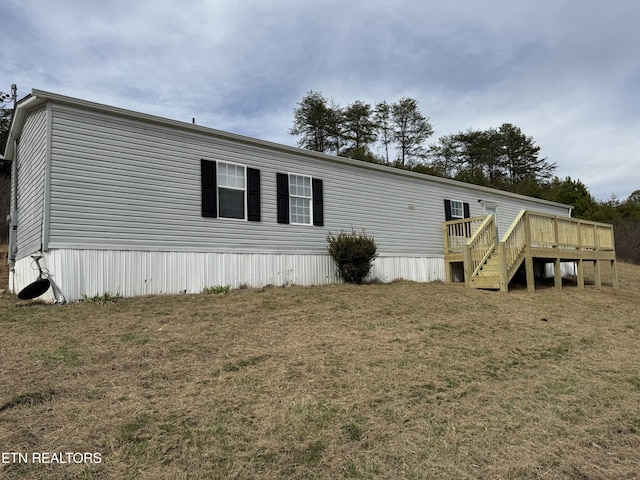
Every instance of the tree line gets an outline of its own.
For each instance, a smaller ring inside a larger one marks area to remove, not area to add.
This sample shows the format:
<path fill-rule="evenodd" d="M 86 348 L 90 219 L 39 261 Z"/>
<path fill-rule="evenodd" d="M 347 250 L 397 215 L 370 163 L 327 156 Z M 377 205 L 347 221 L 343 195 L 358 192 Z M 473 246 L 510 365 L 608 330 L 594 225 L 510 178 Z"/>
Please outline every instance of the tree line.
<path fill-rule="evenodd" d="M 393 163 L 403 166 L 410 165 L 425 155 L 423 143 L 434 131 L 428 119 L 422 115 L 415 99 L 403 98 L 392 104 L 383 101 L 372 107 L 370 104 L 357 100 L 344 108 L 327 99 L 319 92 L 311 91 L 299 102 L 299 106 L 294 112 L 294 124 L 290 130 L 291 134 L 301 137 L 297 145 L 306 149 L 378 163 L 391 164 L 390 149 L 394 145 L 398 155 Z M 384 153 L 376 154 L 373 149 L 374 144 L 381 146 Z"/>
<path fill-rule="evenodd" d="M 294 110 L 294 121 L 289 133 L 299 138 L 298 145 L 303 148 L 376 163 L 386 164 L 468 182 L 503 188 L 528 182 L 544 183 L 552 177 L 556 164 L 539 157 L 540 148 L 532 137 L 526 135 L 516 126 L 506 123 L 497 128 L 485 130 L 469 130 L 441 137 L 431 145 L 425 144 L 434 132 L 430 119 L 422 114 L 415 99 L 405 97 L 393 103 L 383 101 L 373 106 L 358 99 L 346 107 L 341 107 L 320 92 L 309 91 Z"/>
<path fill-rule="evenodd" d="M 581 181 L 570 177 L 562 179 L 555 175 L 556 163 L 540 157 L 540 149 L 533 137 L 527 135 L 518 127 L 509 123 L 483 130 L 470 129 L 442 136 L 435 142 L 427 145 L 427 141 L 434 132 L 430 119 L 421 112 L 415 99 L 403 98 L 393 103 L 383 101 L 373 105 L 357 100 L 343 108 L 319 92 L 309 91 L 294 109 L 293 125 L 288 133 L 298 137 L 298 146 L 307 149 L 405 169 L 499 189 L 574 206 L 573 217 L 614 224 L 618 256 L 622 259 L 640 264 L 640 190 L 635 191 L 623 201 L 613 196 L 606 201 L 597 201 Z"/>

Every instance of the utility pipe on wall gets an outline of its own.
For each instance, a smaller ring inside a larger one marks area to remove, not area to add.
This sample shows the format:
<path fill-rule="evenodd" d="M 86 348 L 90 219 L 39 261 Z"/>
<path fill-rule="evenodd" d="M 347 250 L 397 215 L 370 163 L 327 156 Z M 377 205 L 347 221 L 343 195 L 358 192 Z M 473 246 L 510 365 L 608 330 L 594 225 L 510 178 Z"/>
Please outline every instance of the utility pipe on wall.
<path fill-rule="evenodd" d="M 10 268 L 13 268 L 16 259 L 17 251 L 17 239 L 18 217 L 18 168 L 18 157 L 19 159 L 18 146 L 19 142 L 18 139 L 14 139 L 14 150 L 12 170 L 12 189 L 13 207 L 10 213 L 9 249 L 9 254 Z"/>

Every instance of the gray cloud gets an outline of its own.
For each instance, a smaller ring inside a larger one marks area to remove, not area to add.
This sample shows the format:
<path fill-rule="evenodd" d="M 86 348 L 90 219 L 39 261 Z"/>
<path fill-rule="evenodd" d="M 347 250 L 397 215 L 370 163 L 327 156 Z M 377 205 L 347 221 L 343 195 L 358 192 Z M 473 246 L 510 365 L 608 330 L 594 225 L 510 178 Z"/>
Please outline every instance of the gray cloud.
<path fill-rule="evenodd" d="M 180 2 L 172 0 L 115 1 L 47 0 L 5 0 L 0 8 L 6 40 L 0 44 L 0 60 L 3 66 L 1 90 L 16 82 L 22 94 L 34 87 L 186 121 L 194 117 L 200 124 L 293 145 L 297 140 L 287 134 L 296 104 L 308 90 L 319 90 L 344 106 L 358 99 L 373 103 L 408 96 L 416 98 L 423 112 L 430 117 L 438 136 L 472 128 L 486 128 L 508 122 L 516 124 L 542 147 L 542 154 L 558 164 L 558 175 L 582 179 L 597 198 L 606 199 L 612 192 L 623 198 L 640 187 L 640 140 L 636 132 L 640 131 L 640 67 L 635 59 L 640 42 L 640 4 L 634 0 L 553 0 L 493 1 L 457 0 L 448 2 L 378 1 L 217 0 Z"/>

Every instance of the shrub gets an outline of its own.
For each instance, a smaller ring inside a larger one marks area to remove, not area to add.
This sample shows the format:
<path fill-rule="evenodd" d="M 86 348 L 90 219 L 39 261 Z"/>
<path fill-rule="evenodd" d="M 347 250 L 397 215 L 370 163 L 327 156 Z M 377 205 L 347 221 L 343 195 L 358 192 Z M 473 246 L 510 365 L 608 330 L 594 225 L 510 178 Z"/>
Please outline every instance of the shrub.
<path fill-rule="evenodd" d="M 358 234 L 353 229 L 351 233 L 342 232 L 337 236 L 333 236 L 330 232 L 327 236 L 328 248 L 329 253 L 336 263 L 339 277 L 347 283 L 354 283 L 361 284 L 370 271 L 377 252 L 377 247 L 373 238 L 366 235 L 365 230 Z"/>

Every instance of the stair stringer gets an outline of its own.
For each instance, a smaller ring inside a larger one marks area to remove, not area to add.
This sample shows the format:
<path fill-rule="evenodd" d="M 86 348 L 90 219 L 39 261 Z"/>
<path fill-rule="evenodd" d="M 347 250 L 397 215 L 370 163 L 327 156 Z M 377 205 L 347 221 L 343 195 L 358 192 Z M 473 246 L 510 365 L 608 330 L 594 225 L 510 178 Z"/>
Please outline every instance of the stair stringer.
<path fill-rule="evenodd" d="M 502 265 L 503 259 L 501 253 L 502 248 L 494 248 L 490 255 L 488 255 L 481 267 L 475 272 L 469 282 L 469 286 L 473 288 L 495 290 L 508 291 L 508 285 L 526 258 L 524 249 L 517 257 L 511 265 L 507 265 L 505 269 L 506 273 L 505 279 L 501 278 Z"/>

